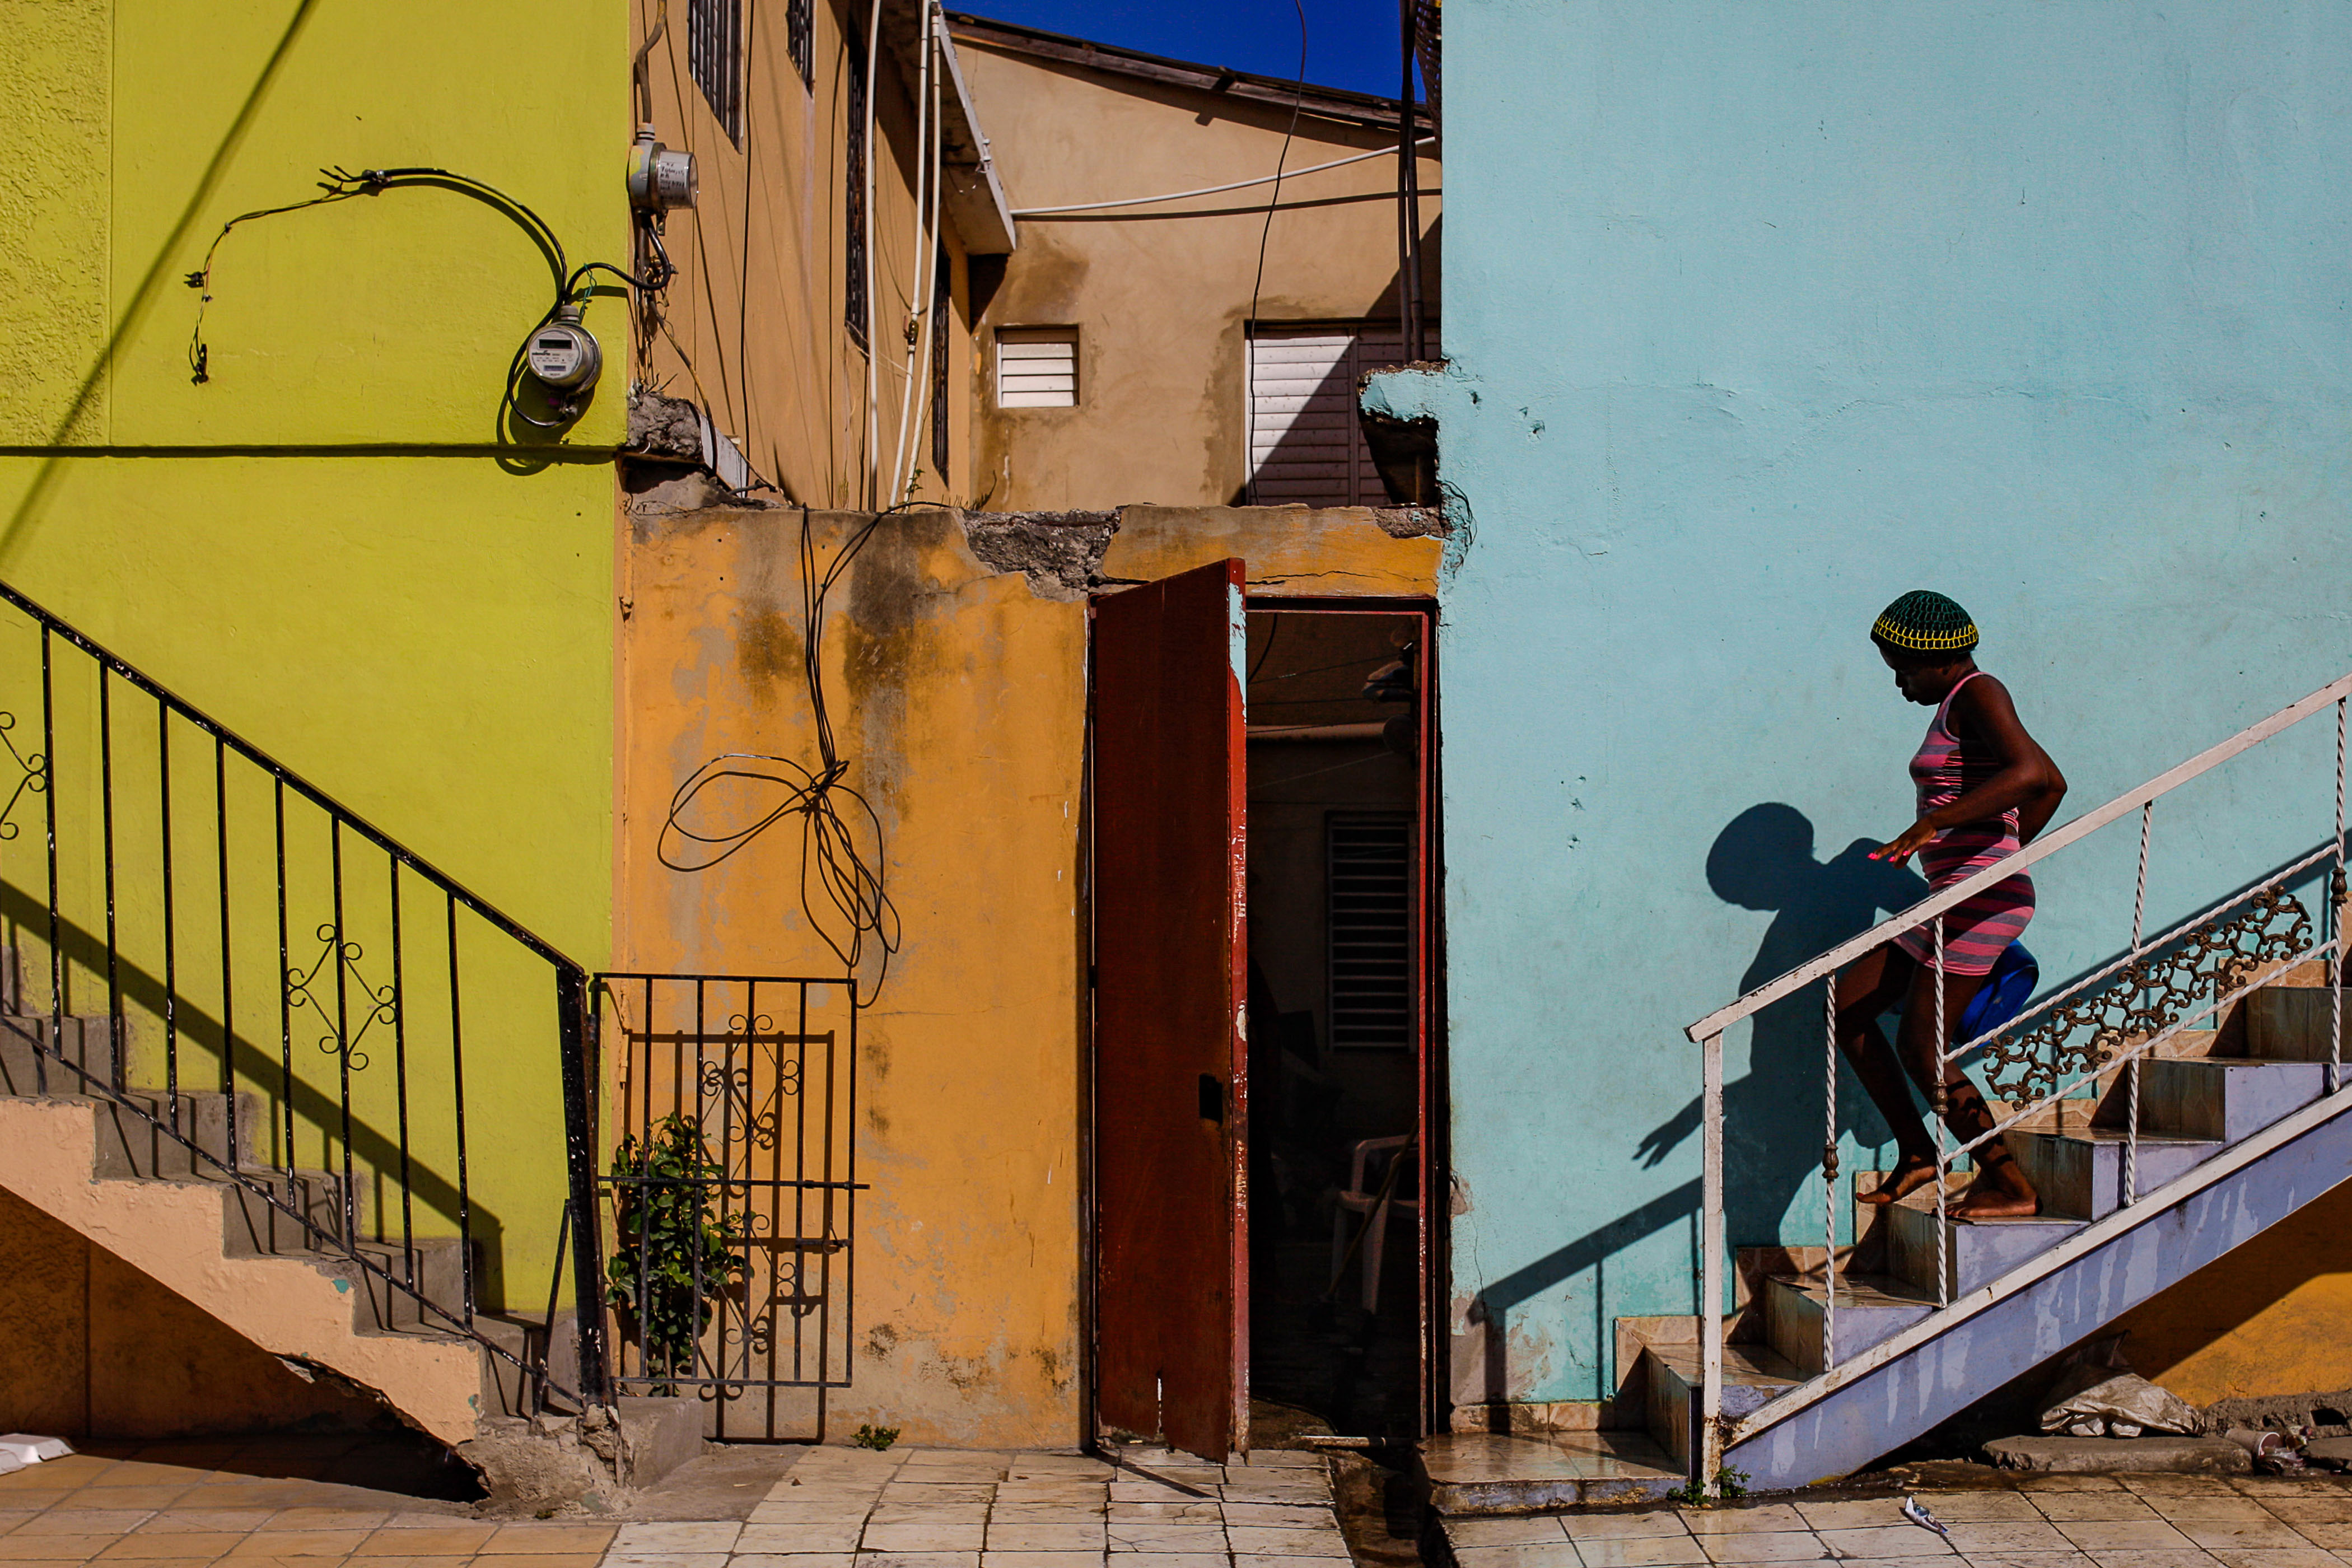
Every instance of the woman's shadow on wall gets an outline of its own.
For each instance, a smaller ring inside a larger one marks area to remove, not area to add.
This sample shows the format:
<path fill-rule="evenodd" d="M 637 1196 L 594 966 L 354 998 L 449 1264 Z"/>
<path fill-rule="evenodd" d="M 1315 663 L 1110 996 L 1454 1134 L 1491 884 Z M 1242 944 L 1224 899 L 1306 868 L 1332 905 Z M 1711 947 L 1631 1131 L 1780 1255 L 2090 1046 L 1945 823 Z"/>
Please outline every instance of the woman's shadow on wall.
<path fill-rule="evenodd" d="M 1875 842 L 1859 838 L 1826 862 L 1814 859 L 1814 826 L 1802 813 L 1782 803 L 1748 807 L 1723 829 L 1711 847 L 1706 868 L 1710 889 L 1726 902 L 1775 915 L 1738 984 L 1741 994 L 1761 985 L 1927 896 L 1926 880 L 1905 868 L 1869 858 Z M 1725 1086 L 1726 1236 L 1734 1247 L 1772 1242 L 1797 1192 L 1819 1176 L 1825 1132 L 1826 1024 L 1822 986 L 1814 983 L 1763 1009 L 1753 1020 L 1747 1075 Z M 1702 1102 L 1696 1096 L 1682 1110 L 1643 1138 L 1638 1153 L 1645 1165 L 1655 1166 L 1698 1130 Z M 1864 1146 L 1888 1143 L 1892 1135 L 1865 1097 L 1842 1096 L 1843 1124 Z"/>
<path fill-rule="evenodd" d="M 1711 890 L 1728 903 L 1775 916 L 1738 984 L 1743 994 L 1917 901 L 1929 891 L 1924 880 L 1906 868 L 1869 858 L 1874 841 L 1857 840 L 1826 862 L 1814 858 L 1814 826 L 1802 813 L 1785 804 L 1766 802 L 1743 811 L 1717 835 L 1706 860 Z M 1748 1074 L 1725 1087 L 1727 1238 L 1733 1247 L 1772 1243 L 1800 1190 L 1818 1179 L 1824 1131 L 1825 1025 L 1822 988 L 1816 984 L 1759 1012 L 1752 1026 Z M 1462 1369 L 1491 1405 L 1514 1398 L 1508 1323 L 1513 1310 L 1569 1277 L 1604 1269 L 1611 1258 L 1651 1234 L 1690 1220 L 1699 1201 L 1700 1183 L 1694 1178 L 1480 1289 L 1469 1314 L 1470 1331 L 1484 1339 L 1478 1366 Z M 1697 1096 L 1641 1140 L 1635 1158 L 1647 1168 L 1661 1164 L 1699 1130 L 1702 1100 Z M 1842 1092 L 1840 1125 L 1864 1145 L 1885 1144 L 1891 1136 L 1865 1098 Z M 1608 1344 L 1607 1294 L 1595 1284 L 1598 1342 Z"/>

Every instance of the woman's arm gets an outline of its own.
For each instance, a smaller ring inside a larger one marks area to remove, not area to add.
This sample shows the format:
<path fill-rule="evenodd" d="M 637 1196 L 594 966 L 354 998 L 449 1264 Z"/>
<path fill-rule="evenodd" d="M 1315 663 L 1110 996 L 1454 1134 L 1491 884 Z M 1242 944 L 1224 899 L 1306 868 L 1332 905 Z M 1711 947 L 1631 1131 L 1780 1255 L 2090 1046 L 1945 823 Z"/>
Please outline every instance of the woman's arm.
<path fill-rule="evenodd" d="M 1923 815 L 1909 829 L 1874 853 L 1874 858 L 1902 863 L 1944 829 L 1996 818 L 2014 807 L 2019 813 L 2019 841 L 2029 844 L 2047 825 L 2066 793 L 2066 783 L 2054 763 L 2021 725 L 2009 693 L 1993 677 L 1986 676 L 1969 681 L 1954 700 L 1947 720 L 1957 737 L 1986 746 L 2002 763 L 1997 773 L 1949 804 Z"/>

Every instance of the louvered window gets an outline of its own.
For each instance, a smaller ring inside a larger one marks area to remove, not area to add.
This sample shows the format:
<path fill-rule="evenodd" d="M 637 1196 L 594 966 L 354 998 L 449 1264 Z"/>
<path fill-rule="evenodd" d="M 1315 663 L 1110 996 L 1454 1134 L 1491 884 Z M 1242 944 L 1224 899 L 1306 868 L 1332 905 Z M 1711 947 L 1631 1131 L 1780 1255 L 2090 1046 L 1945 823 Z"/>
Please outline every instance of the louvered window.
<path fill-rule="evenodd" d="M 688 68 L 717 120 L 731 140 L 740 142 L 741 113 L 741 0 L 689 0 L 688 11 Z"/>
<path fill-rule="evenodd" d="M 1327 922 L 1329 1042 L 1337 1048 L 1402 1048 L 1412 1045 L 1411 909 L 1412 817 L 1408 813 L 1333 812 L 1327 816 Z"/>
<path fill-rule="evenodd" d="M 1076 327 L 1011 327 L 1000 329 L 997 335 L 997 402 L 1005 408 L 1073 406 L 1078 402 L 1077 349 L 1078 336 Z"/>
<path fill-rule="evenodd" d="M 1249 342 L 1249 500 L 1257 505 L 1383 506 L 1390 504 L 1356 418 L 1357 386 L 1361 374 L 1402 363 L 1399 330 L 1388 327 L 1258 328 Z M 1428 353 L 1437 353 L 1433 330 Z"/>

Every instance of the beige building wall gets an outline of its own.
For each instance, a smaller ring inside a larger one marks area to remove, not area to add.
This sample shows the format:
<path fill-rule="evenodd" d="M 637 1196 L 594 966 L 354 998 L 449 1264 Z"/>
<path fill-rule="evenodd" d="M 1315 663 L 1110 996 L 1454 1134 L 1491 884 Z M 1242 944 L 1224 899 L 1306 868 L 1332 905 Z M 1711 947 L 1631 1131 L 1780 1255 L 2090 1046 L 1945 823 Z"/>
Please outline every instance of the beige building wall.
<path fill-rule="evenodd" d="M 78 1439 L 240 1433 L 292 1426 L 362 1429 L 382 1415 L 383 1408 L 321 1376 L 303 1376 L 177 1292 L 13 1194 L 0 1189 L 0 1313 L 11 1331 L 0 1339 L 0 1427 Z"/>
<path fill-rule="evenodd" d="M 1057 216 L 1027 210 L 1197 189 L 1273 174 L 1293 115 L 1287 105 L 1041 56 L 1007 42 L 1011 31 L 959 20 L 953 33 L 1021 234 L 992 293 L 983 261 L 973 356 L 978 432 L 961 504 L 992 510 L 1089 509 L 1124 504 L 1220 505 L 1238 501 L 1245 476 L 1244 335 L 1263 234 L 1265 255 L 1255 314 L 1265 323 L 1397 320 L 1396 131 L 1392 105 L 1351 120 L 1312 109 L 1299 114 L 1285 163 L 1295 170 L 1385 147 L 1392 154 L 1285 182 L 1269 226 L 1270 184 L 1175 202 Z M 1078 328 L 1078 404 L 1069 408 L 997 408 L 992 348 L 997 329 L 1028 324 Z M 1423 297 L 1434 323 L 1438 198 L 1424 195 Z M 1440 165 L 1429 155 L 1417 165 L 1424 192 L 1437 191 Z"/>
<path fill-rule="evenodd" d="M 692 75 L 684 5 L 635 0 L 633 51 L 642 53 L 654 127 L 664 145 L 695 153 L 699 182 L 698 205 L 668 214 L 663 243 L 679 276 L 639 319 L 635 373 L 646 391 L 697 403 L 740 449 L 753 472 L 796 503 L 824 507 L 874 504 L 875 469 L 867 415 L 867 356 L 847 328 L 847 165 L 852 51 L 866 45 L 866 8 L 840 0 L 813 0 L 812 82 L 805 84 L 793 58 L 783 6 L 746 5 L 740 136 L 730 136 Z M 875 82 L 874 313 L 881 485 L 887 489 L 908 382 L 908 349 L 904 333 L 928 251 L 915 235 L 919 87 L 887 40 L 879 49 Z M 972 376 L 962 240 L 950 219 L 941 222 L 954 298 L 946 337 L 953 450 L 969 451 L 970 430 L 961 390 Z M 939 497 L 927 425 L 918 432 L 918 496 Z M 918 366 L 911 423 L 922 424 L 931 379 L 928 362 Z"/>

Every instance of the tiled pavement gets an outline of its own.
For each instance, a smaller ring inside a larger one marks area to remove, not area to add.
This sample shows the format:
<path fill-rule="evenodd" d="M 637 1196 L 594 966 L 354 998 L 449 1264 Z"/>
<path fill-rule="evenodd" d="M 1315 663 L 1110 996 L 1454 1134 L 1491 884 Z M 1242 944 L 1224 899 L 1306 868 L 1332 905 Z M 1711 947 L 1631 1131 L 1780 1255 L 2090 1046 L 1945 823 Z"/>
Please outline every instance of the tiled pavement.
<path fill-rule="evenodd" d="M 743 1519 L 651 1522 L 483 1520 L 466 1504 L 395 1497 L 310 1479 L 271 1479 L 194 1466 L 77 1454 L 0 1478 L 0 1568 L 97 1563 L 155 1568 L 212 1563 L 226 1568 L 1347 1568 L 1323 1461 L 1312 1453 L 1271 1452 L 1227 1468 L 1160 1451 L 1126 1450 L 1115 1463 L 1076 1456 L 821 1448 L 805 1451 Z"/>
<path fill-rule="evenodd" d="M 615 1532 L 612 1523 L 481 1521 L 465 1505 L 400 1498 L 309 1479 L 276 1480 L 191 1467 L 76 1454 L 0 1477 L 0 1564 L 56 1565 L 90 1562 L 162 1568 L 219 1563 L 234 1568 L 267 1568 L 275 1563 L 310 1568 L 348 1562 L 371 1568 L 458 1568 L 471 1562 L 503 1568 L 594 1568 Z"/>
<path fill-rule="evenodd" d="M 747 1519 L 651 1522 L 483 1520 L 465 1504 L 390 1497 L 347 1487 L 82 1454 L 0 1478 L 0 1568 L 87 1563 L 252 1568 L 1347 1568 L 1323 1461 L 1312 1453 L 1266 1452 L 1232 1467 L 1130 1447 L 1112 1461 L 1074 1456 L 824 1448 L 804 1452 L 777 1481 L 761 1478 Z M 1997 1568 L 2331 1568 L 2352 1564 L 2352 1482 L 2336 1479 L 2030 1477 L 2000 1488 L 1917 1494 L 1952 1532 L 1949 1541 L 1902 1520 L 1893 1496 L 1771 1500 L 1701 1510 L 1671 1508 L 1446 1522 L 1457 1568 L 1581 1568 L 1836 1562 L 1856 1568 L 1922 1568 L 1931 1561 Z"/>
<path fill-rule="evenodd" d="M 1349 1556 L 1335 1518 L 1324 1462 L 1311 1453 L 1263 1452 L 1247 1464 L 1215 1465 L 1161 1450 L 1125 1449 L 1114 1462 L 1076 1456 L 822 1448 L 806 1453 L 741 1523 L 625 1523 L 605 1559 L 605 1568 L 1344 1568 Z"/>
<path fill-rule="evenodd" d="M 1635 1565 L 1842 1563 L 1848 1568 L 1919 1568 L 1931 1560 L 1989 1568 L 2331 1568 L 2352 1563 L 2352 1484 L 2335 1479 L 2223 1479 L 2179 1476 L 2105 1477 L 2022 1478 L 2013 1489 L 1919 1492 L 1919 1499 L 1950 1531 L 1949 1541 L 1902 1519 L 1895 1497 L 1766 1501 L 1700 1510 L 1669 1508 L 1533 1518 L 1448 1521 L 1445 1530 L 1460 1568 L 1632 1568 Z"/>

